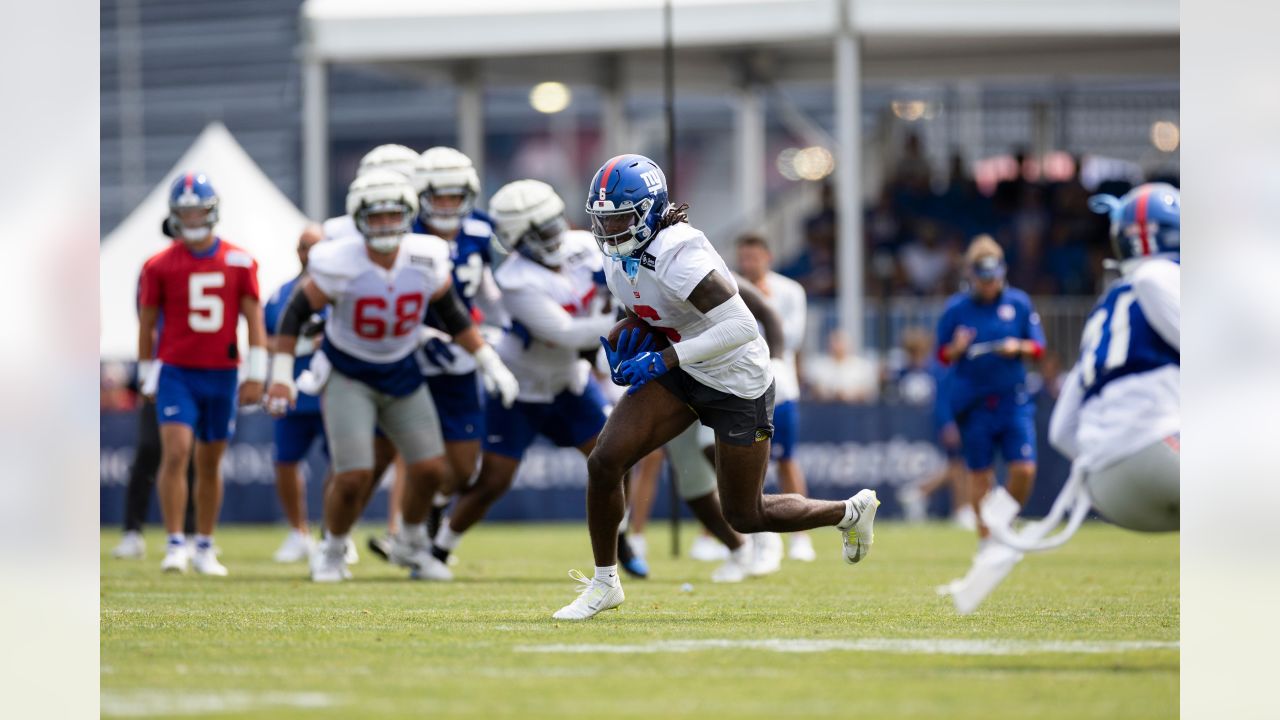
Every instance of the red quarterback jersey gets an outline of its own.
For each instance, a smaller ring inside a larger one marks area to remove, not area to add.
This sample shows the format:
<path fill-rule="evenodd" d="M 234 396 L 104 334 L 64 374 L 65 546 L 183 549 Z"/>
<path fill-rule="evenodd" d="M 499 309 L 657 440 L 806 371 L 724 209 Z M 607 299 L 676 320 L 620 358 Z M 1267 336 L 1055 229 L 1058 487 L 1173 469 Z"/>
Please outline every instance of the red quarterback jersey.
<path fill-rule="evenodd" d="M 180 242 L 153 256 L 143 266 L 140 282 L 140 306 L 159 308 L 163 319 L 157 356 L 164 363 L 182 367 L 204 369 L 229 369 L 238 367 L 237 329 L 241 297 L 248 296 L 258 299 L 257 263 L 248 252 L 218 237 L 211 248 L 197 255 Z"/>

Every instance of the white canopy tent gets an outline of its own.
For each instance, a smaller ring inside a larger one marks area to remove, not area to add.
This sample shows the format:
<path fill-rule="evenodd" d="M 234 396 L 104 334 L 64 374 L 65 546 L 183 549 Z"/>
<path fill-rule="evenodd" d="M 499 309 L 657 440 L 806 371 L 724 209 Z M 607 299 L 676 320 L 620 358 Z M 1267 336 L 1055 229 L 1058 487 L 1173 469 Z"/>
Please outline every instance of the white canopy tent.
<path fill-rule="evenodd" d="M 308 219 L 284 196 L 220 122 L 208 125 L 165 177 L 115 230 L 104 239 L 100 252 L 100 306 L 101 320 L 100 353 L 102 360 L 136 360 L 138 327 L 136 309 L 137 280 L 145 260 L 168 246 L 171 241 L 161 233 L 161 222 L 168 213 L 168 187 L 179 172 L 200 171 L 207 174 L 220 196 L 219 221 L 214 232 L 250 252 L 259 262 L 258 280 L 264 301 L 272 291 L 299 271 L 295 244 Z"/>

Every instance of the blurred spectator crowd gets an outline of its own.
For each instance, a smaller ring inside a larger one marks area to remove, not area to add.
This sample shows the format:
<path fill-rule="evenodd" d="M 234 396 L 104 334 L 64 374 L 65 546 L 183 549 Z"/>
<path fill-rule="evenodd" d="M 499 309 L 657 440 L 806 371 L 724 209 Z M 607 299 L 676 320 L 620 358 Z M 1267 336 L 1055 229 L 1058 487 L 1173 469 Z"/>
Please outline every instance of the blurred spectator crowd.
<path fill-rule="evenodd" d="M 1012 175 L 997 182 L 989 195 L 981 191 L 962 155 L 953 152 L 945 177 L 936 174 L 924 154 L 918 136 L 909 135 L 895 165 L 888 170 L 876 201 L 865 211 L 863 228 L 866 256 L 866 290 L 869 296 L 930 296 L 954 293 L 962 280 L 961 258 L 968 242 L 980 233 L 990 234 L 1003 246 L 1009 267 L 1008 282 L 1034 295 L 1093 295 L 1101 289 L 1103 259 L 1109 256 L 1108 219 L 1089 210 L 1088 198 L 1097 192 L 1120 196 L 1133 186 L 1126 180 L 1103 181 L 1092 191 L 1081 182 L 1082 157 L 1074 155 L 1069 178 L 1047 182 L 1025 150 L 1014 150 Z M 836 207 L 831 185 L 823 186 L 821 207 L 805 221 L 805 249 L 780 271 L 802 282 L 811 297 L 835 296 Z M 1159 178 L 1176 184 L 1178 178 Z"/>

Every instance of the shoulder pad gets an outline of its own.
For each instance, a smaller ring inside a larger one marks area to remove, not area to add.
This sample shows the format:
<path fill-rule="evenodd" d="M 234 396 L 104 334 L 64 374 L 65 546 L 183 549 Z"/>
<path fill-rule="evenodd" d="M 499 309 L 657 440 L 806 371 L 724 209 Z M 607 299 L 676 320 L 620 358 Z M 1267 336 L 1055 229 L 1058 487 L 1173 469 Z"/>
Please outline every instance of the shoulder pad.
<path fill-rule="evenodd" d="M 236 249 L 232 249 L 225 254 L 224 261 L 227 266 L 252 268 L 254 261 L 251 255 L 242 250 Z"/>
<path fill-rule="evenodd" d="M 461 233 L 472 236 L 484 238 L 493 235 L 493 230 L 492 225 L 484 220 L 473 217 L 464 218 L 461 228 Z"/>

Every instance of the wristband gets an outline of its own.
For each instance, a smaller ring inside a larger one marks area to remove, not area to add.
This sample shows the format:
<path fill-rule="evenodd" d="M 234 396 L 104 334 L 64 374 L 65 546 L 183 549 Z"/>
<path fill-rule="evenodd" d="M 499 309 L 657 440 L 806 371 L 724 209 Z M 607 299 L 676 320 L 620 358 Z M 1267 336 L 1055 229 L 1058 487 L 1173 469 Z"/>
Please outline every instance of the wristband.
<path fill-rule="evenodd" d="M 247 356 L 246 381 L 251 382 L 265 382 L 267 378 L 268 366 L 268 353 L 265 347 L 259 346 L 250 346 Z"/>
<path fill-rule="evenodd" d="M 272 355 L 271 362 L 271 374 L 272 384 L 280 384 L 294 390 L 294 382 L 293 375 L 295 356 L 283 352 L 277 352 Z"/>

